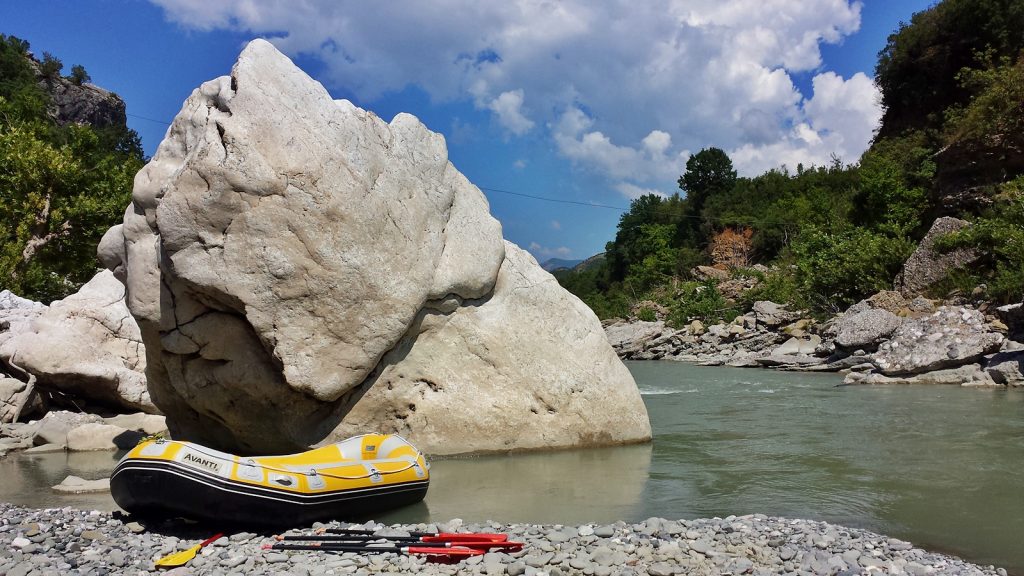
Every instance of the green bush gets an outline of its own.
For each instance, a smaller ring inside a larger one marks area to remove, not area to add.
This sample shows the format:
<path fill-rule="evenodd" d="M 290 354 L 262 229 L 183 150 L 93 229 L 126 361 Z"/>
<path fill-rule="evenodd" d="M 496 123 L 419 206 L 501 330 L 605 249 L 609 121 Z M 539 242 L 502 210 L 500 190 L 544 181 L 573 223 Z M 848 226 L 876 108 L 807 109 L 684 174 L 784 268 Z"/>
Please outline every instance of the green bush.
<path fill-rule="evenodd" d="M 718 290 L 714 281 L 688 282 L 682 284 L 676 292 L 675 300 L 671 302 L 668 323 L 675 327 L 680 328 L 686 325 L 693 319 L 698 319 L 706 323 L 713 323 L 721 321 L 730 321 L 740 314 L 739 308 L 729 303 Z"/>
<path fill-rule="evenodd" d="M 862 228 L 853 227 L 838 233 L 816 230 L 809 231 L 794 242 L 793 249 L 797 268 L 799 288 L 806 300 L 815 308 L 828 312 L 839 311 L 858 301 L 879 291 L 892 288 L 894 278 L 916 246 L 915 242 L 905 237 L 892 237 Z"/>
<path fill-rule="evenodd" d="M 973 248 L 982 253 L 981 260 L 959 274 L 956 288 L 966 289 L 983 283 L 987 285 L 987 297 L 997 302 L 1004 303 L 1020 302 L 1024 297 L 1024 176 L 1002 186 L 994 204 L 983 216 L 976 219 L 971 226 L 937 240 L 936 247 L 940 250 L 950 250 L 958 248 Z"/>

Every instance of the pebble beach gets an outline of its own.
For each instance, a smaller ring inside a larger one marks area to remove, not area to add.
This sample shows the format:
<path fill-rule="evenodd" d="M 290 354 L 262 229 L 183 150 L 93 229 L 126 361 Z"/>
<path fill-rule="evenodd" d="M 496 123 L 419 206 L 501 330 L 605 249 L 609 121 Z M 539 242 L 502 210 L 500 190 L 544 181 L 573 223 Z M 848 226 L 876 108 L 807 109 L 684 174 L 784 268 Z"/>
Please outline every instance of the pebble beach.
<path fill-rule="evenodd" d="M 429 563 L 425 557 L 392 553 L 370 554 L 264 550 L 262 546 L 274 542 L 272 533 L 231 532 L 201 550 L 186 566 L 158 571 L 164 575 L 207 574 L 289 574 L 300 575 L 362 574 L 403 574 L 572 575 L 603 576 L 630 574 L 665 576 L 677 574 L 713 575 L 772 574 L 819 575 L 894 574 L 921 576 L 936 574 L 1007 576 L 1005 569 L 972 564 L 958 558 L 917 548 L 910 543 L 866 531 L 819 522 L 753 515 L 691 520 L 649 519 L 643 522 L 572 526 L 527 524 L 467 523 L 457 519 L 444 523 L 407 525 L 359 524 L 332 524 L 337 527 L 372 529 L 383 535 L 398 536 L 412 531 L 473 532 L 502 532 L 525 545 L 518 553 L 491 552 L 452 564 Z M 65 508 L 31 509 L 4 503 L 0 504 L 0 576 L 141 574 L 156 573 L 155 560 L 179 550 L 184 550 L 211 536 L 216 528 L 177 521 L 143 524 L 121 514 Z M 288 533 L 308 533 L 321 525 L 295 528 Z"/>

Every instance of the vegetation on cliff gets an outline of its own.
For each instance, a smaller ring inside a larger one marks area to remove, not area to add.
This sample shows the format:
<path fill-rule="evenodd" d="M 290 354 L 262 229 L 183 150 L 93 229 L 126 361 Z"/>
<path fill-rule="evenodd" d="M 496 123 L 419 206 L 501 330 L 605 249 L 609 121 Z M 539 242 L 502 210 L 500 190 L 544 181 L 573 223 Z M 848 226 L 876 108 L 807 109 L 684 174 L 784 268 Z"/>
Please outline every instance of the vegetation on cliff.
<path fill-rule="evenodd" d="M 928 295 L 941 297 L 956 289 L 966 293 L 984 284 L 983 297 L 998 302 L 1020 301 L 1024 292 L 1024 27 L 1024 4 L 1010 0 L 944 0 L 898 28 L 879 55 L 876 74 L 885 114 L 872 145 L 856 164 L 846 165 L 838 158 L 828 166 L 781 168 L 751 178 L 737 177 L 726 152 L 712 147 L 691 156 L 679 181 L 681 192 L 667 198 L 650 195 L 638 198 L 621 218 L 615 239 L 606 246 L 606 266 L 558 274 L 559 280 L 603 317 L 624 316 L 639 301 L 650 300 L 669 307 L 677 324 L 690 318 L 725 319 L 756 299 L 768 299 L 822 312 L 837 311 L 879 290 L 890 289 L 902 265 L 937 216 L 954 216 L 971 221 L 973 226 L 943 239 L 939 248 L 974 247 L 983 254 L 980 262 L 953 275 Z M 726 300 L 720 282 L 692 272 L 697 265 L 713 265 L 738 277 L 755 276 L 758 285 Z"/>
<path fill-rule="evenodd" d="M 129 203 L 134 175 L 142 167 L 144 159 L 138 136 L 125 126 L 96 127 L 76 122 L 61 126 L 48 110 L 47 82 L 64 81 L 79 85 L 89 80 L 84 68 L 77 64 L 68 78 L 61 78 L 62 62 L 47 54 L 42 63 L 36 63 L 30 55 L 28 42 L 0 34 L 0 203 L 4 208 L 0 213 L 0 287 L 30 298 L 49 302 L 74 292 L 95 273 L 98 266 L 95 253 L 99 240 L 108 228 L 121 220 L 125 206 Z"/>

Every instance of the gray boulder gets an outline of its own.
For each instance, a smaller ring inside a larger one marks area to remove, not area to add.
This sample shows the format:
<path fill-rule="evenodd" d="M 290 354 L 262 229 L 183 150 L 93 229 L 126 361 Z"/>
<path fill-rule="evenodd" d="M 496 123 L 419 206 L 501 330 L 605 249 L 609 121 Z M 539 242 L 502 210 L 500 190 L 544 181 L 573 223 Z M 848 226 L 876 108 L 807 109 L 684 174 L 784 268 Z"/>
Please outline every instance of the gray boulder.
<path fill-rule="evenodd" d="M 978 362 L 985 355 L 997 351 L 1005 340 L 1001 334 L 991 331 L 982 314 L 974 309 L 962 307 L 941 307 L 937 312 L 925 317 L 908 321 L 895 330 L 890 339 L 879 346 L 879 350 L 872 356 L 872 360 L 882 373 L 889 376 L 916 374 Z"/>
<path fill-rule="evenodd" d="M 1016 303 L 997 307 L 995 310 L 997 316 L 1007 327 L 1007 333 L 1010 338 L 1016 340 L 1024 340 L 1024 303 Z"/>
<path fill-rule="evenodd" d="M 150 163 L 138 175 L 123 225 L 110 230 L 100 244 L 100 258 L 127 285 L 127 303 L 146 343 L 148 384 L 174 435 L 245 453 L 299 450 L 350 429 L 352 420 L 406 433 L 411 441 L 443 453 L 645 441 L 651 436 L 645 408 L 631 376 L 616 357 L 595 316 L 528 257 L 503 242 L 499 224 L 489 214 L 485 196 L 449 163 L 444 139 L 405 113 L 388 123 L 346 101 L 337 101 L 266 41 L 256 39 L 245 48 L 230 75 L 205 83 L 188 98 Z M 493 412 L 497 394 L 531 403 L 535 410 Z M 395 403 L 410 396 L 445 398 L 445 413 L 435 413 L 420 402 Z M 476 423 L 493 433 L 475 437 L 448 421 Z M 431 367 L 403 369 L 412 356 Z M 443 333 L 456 339 L 431 343 L 433 334 Z M 434 419 L 410 418 L 423 407 Z M 479 394 L 478 386 L 494 387 L 493 395 Z M 419 350 L 437 353 L 422 359 Z"/>
<path fill-rule="evenodd" d="M 758 301 L 753 304 L 752 309 L 757 323 L 769 327 L 777 327 L 795 321 L 800 317 L 799 313 L 787 311 L 784 306 L 768 301 Z"/>
<path fill-rule="evenodd" d="M 24 408 L 30 400 L 31 390 L 27 389 L 27 384 L 18 379 L 6 377 L 0 374 L 0 423 L 9 423 L 14 421 L 16 417 L 24 413 Z"/>
<path fill-rule="evenodd" d="M 622 355 L 641 350 L 644 346 L 654 340 L 660 338 L 668 329 L 663 321 L 623 321 L 609 325 L 604 328 L 607 338 L 612 347 Z"/>
<path fill-rule="evenodd" d="M 985 370 L 995 383 L 1013 387 L 1024 386 L 1024 351 L 1018 350 L 1016 351 L 998 353 L 989 358 L 985 366 Z"/>
<path fill-rule="evenodd" d="M 125 287 L 108 271 L 101 271 L 76 293 L 43 309 L 0 341 L 0 360 L 9 364 L 13 363 L 37 378 L 36 387 L 124 410 L 157 412 L 149 396 L 145 375 L 145 354 L 139 329 L 124 302 Z"/>
<path fill-rule="evenodd" d="M 850 351 L 859 349 L 874 350 L 881 342 L 892 334 L 902 323 L 902 319 L 891 312 L 881 308 L 871 308 L 864 310 L 848 312 L 835 319 L 831 329 L 835 332 L 835 343 L 839 348 Z"/>
<path fill-rule="evenodd" d="M 970 225 L 967 221 L 950 217 L 942 217 L 935 220 L 928 232 L 906 262 L 895 280 L 895 288 L 906 297 L 912 298 L 948 276 L 949 272 L 955 269 L 964 267 L 977 260 L 980 255 L 976 250 L 966 249 L 959 249 L 946 253 L 940 253 L 934 246 L 937 239 Z"/>
<path fill-rule="evenodd" d="M 969 364 L 959 367 L 933 371 L 920 374 L 901 376 L 888 376 L 877 372 L 867 373 L 850 372 L 844 379 L 844 384 L 863 384 L 872 385 L 905 384 L 946 385 L 975 386 L 993 386 L 998 384 L 977 364 Z"/>

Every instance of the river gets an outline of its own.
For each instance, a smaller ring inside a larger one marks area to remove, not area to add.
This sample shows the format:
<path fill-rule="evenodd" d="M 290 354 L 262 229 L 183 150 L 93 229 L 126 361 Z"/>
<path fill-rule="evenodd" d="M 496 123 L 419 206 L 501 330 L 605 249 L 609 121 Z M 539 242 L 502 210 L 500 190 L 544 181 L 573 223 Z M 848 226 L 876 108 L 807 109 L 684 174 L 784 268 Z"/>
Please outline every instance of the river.
<path fill-rule="evenodd" d="M 836 375 L 695 366 L 671 362 L 628 362 L 648 407 L 655 439 L 651 445 L 517 455 L 433 460 L 430 490 L 424 503 L 377 517 L 386 523 L 451 519 L 577 524 L 643 520 L 648 517 L 691 518 L 753 513 L 823 520 L 871 530 L 910 541 L 925 548 L 955 554 L 980 564 L 994 564 L 1024 576 L 1024 391 L 920 386 L 842 387 Z M 37 507 L 69 505 L 113 510 L 109 495 L 59 496 L 36 487 L 57 484 L 68 472 L 92 479 L 108 473 L 116 461 L 110 453 L 95 454 L 13 455 L 0 462 L 0 499 Z"/>

